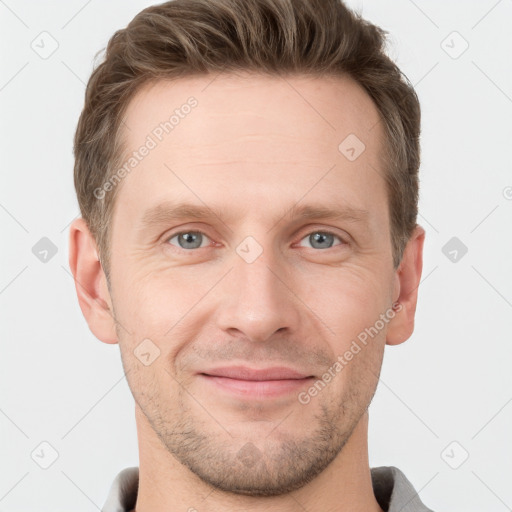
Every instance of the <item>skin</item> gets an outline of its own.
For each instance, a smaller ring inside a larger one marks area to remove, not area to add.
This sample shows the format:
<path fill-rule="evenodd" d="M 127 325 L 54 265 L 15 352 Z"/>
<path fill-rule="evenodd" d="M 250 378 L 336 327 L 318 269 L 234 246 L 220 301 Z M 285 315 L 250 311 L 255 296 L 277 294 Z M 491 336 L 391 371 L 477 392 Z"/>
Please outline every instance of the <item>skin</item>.
<path fill-rule="evenodd" d="M 216 77 L 207 75 L 147 84 L 132 100 L 127 111 L 125 140 L 128 153 L 141 146 L 153 129 L 193 95 L 199 103 L 120 183 L 112 223 L 110 288 L 100 263 L 96 244 L 83 219 L 76 219 L 70 229 L 70 266 L 75 277 L 79 304 L 93 334 L 104 343 L 119 343 L 125 374 L 134 398 L 141 468 L 136 511 L 297 511 L 381 511 L 372 490 L 368 456 L 368 408 L 377 386 L 385 345 L 396 345 L 408 339 L 413 331 L 425 231 L 418 225 L 407 245 L 399 269 L 393 268 L 388 206 L 381 153 L 384 138 L 376 107 L 366 93 L 349 78 L 274 77 L 226 73 Z M 236 396 L 206 382 L 198 373 L 218 366 L 243 365 L 253 368 L 288 366 L 319 379 L 360 334 L 396 303 L 401 304 L 391 320 L 305 405 L 298 400 L 298 391 L 307 391 L 314 381 L 308 380 L 301 388 L 275 398 Z M 142 226 L 143 213 L 163 201 L 184 201 L 222 211 L 222 217 L 171 219 L 161 217 L 156 224 Z M 364 219 L 306 219 L 290 216 L 291 207 L 304 205 L 350 207 L 366 212 Z M 367 147 L 355 161 L 349 161 L 338 149 L 339 144 L 353 132 Z M 237 253 L 237 248 L 250 235 L 263 252 L 250 264 Z M 133 352 L 147 338 L 146 351 L 160 356 L 145 366 Z M 313 236 L 326 230 L 335 235 L 316 244 Z M 176 233 L 195 233 L 198 248 Z"/>

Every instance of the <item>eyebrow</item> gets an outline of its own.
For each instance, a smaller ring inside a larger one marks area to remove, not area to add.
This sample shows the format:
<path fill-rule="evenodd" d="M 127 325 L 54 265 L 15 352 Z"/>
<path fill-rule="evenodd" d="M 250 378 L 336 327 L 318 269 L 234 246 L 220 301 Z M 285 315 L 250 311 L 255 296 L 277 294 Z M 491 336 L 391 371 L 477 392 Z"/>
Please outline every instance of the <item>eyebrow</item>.
<path fill-rule="evenodd" d="M 180 203 L 175 203 L 171 201 L 165 201 L 145 211 L 139 224 L 140 230 L 144 230 L 156 226 L 186 219 L 206 220 L 216 218 L 225 223 L 227 216 L 225 209 L 221 208 L 207 207 L 208 206 L 184 202 Z M 287 211 L 273 219 L 272 226 L 276 224 L 286 217 L 296 220 L 344 220 L 357 223 L 367 223 L 369 214 L 368 210 L 353 207 L 348 205 L 336 207 L 309 204 L 301 205 L 296 204 Z M 232 217 L 237 217 L 233 213 Z"/>

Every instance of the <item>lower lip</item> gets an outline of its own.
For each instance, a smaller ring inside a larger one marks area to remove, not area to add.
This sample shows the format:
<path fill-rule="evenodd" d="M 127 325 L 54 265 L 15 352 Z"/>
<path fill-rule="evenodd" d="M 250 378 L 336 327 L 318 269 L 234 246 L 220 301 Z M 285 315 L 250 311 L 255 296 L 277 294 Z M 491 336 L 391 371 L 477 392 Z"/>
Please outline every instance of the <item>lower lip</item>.
<path fill-rule="evenodd" d="M 220 389 L 234 394 L 240 396 L 251 398 L 271 398 L 286 395 L 297 391 L 312 381 L 314 377 L 310 377 L 299 379 L 292 379 L 257 381 L 242 380 L 218 376 L 200 375 L 203 379 Z"/>

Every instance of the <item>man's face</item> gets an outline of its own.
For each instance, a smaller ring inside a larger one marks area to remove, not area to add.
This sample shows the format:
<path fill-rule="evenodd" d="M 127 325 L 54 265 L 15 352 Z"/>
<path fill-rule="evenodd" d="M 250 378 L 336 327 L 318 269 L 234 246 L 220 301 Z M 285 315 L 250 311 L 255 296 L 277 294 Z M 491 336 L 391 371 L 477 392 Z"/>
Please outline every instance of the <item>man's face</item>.
<path fill-rule="evenodd" d="M 196 77 L 152 84 L 137 93 L 125 116 L 127 157 L 146 143 L 151 150 L 121 182 L 112 223 L 111 296 L 124 368 L 136 403 L 164 448 L 203 480 L 224 490 L 256 495 L 280 494 L 300 487 L 317 475 L 338 455 L 370 403 L 376 387 L 386 339 L 387 323 L 363 345 L 357 338 L 389 312 L 396 295 L 382 152 L 383 132 L 375 106 L 362 89 L 349 79 L 276 78 L 223 75 Z M 245 374 L 239 367 L 255 370 L 287 367 L 305 378 L 291 379 L 286 375 Z M 172 210 L 183 202 L 206 211 L 207 216 L 195 217 L 185 210 Z M 167 134 L 160 125 L 177 109 L 179 120 Z M 338 210 L 339 217 L 304 215 L 323 209 Z M 360 348 L 350 361 L 343 357 L 356 340 Z M 191 96 L 198 102 L 191 108 L 181 108 Z M 331 380 L 322 380 L 330 368 Z"/>

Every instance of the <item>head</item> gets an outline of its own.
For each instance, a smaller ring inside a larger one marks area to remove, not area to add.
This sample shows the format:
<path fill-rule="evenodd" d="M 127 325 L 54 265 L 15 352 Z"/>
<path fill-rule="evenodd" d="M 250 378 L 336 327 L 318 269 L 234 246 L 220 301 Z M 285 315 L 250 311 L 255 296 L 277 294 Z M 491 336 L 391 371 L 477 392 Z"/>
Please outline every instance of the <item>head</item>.
<path fill-rule="evenodd" d="M 81 307 L 93 333 L 105 343 L 119 343 L 126 375 L 140 413 L 165 450 L 206 483 L 227 491 L 256 495 L 280 494 L 302 486 L 321 472 L 340 453 L 369 406 L 377 384 L 385 345 L 407 340 L 413 331 L 424 232 L 417 224 L 420 110 L 415 92 L 397 67 L 384 53 L 385 32 L 349 11 L 340 1 L 284 0 L 176 0 L 143 10 L 109 41 L 104 59 L 91 76 L 75 137 L 75 184 L 82 216 L 70 228 L 70 259 Z M 234 391 L 212 373 L 228 365 L 254 368 L 289 367 L 305 377 L 274 396 L 244 396 L 244 390 Z"/>

